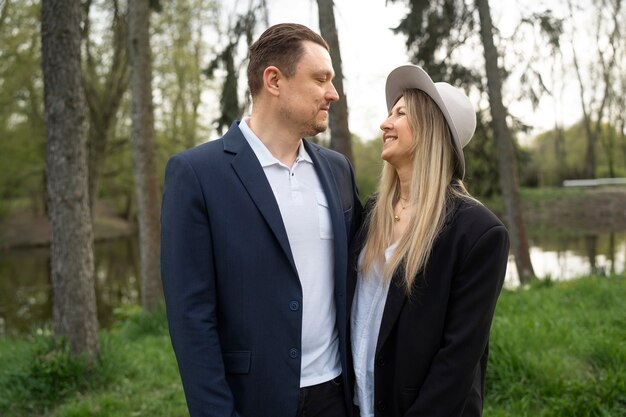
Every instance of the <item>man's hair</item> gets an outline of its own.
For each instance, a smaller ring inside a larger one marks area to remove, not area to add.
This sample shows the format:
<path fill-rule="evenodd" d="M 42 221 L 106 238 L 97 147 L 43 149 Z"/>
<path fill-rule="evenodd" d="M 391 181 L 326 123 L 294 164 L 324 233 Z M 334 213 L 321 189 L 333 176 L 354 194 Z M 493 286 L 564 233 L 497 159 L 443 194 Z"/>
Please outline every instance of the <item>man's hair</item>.
<path fill-rule="evenodd" d="M 261 91 L 263 84 L 263 72 L 269 66 L 275 66 L 288 78 L 294 75 L 297 64 L 304 52 L 303 41 L 311 41 L 329 50 L 329 46 L 321 36 L 304 25 L 292 23 L 284 23 L 269 27 L 249 49 L 249 62 L 247 72 L 249 90 L 253 98 Z"/>

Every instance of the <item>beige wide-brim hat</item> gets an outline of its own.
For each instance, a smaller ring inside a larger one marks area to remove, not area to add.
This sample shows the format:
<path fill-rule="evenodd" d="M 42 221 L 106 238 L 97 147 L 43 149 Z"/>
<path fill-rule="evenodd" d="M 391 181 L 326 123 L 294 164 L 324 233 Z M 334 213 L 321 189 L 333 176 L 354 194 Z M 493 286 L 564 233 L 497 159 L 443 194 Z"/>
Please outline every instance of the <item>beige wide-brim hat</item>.
<path fill-rule="evenodd" d="M 421 67 L 411 64 L 406 64 L 396 68 L 388 75 L 386 83 L 386 97 L 387 107 L 389 112 L 407 89 L 418 89 L 423 91 L 432 98 L 441 110 L 449 126 L 453 139 L 454 148 L 457 158 L 457 166 L 454 174 L 463 179 L 465 172 L 465 165 L 463 149 L 470 141 L 475 131 L 476 125 L 476 116 L 474 108 L 468 97 L 459 89 L 445 82 L 434 83 L 430 77 Z"/>

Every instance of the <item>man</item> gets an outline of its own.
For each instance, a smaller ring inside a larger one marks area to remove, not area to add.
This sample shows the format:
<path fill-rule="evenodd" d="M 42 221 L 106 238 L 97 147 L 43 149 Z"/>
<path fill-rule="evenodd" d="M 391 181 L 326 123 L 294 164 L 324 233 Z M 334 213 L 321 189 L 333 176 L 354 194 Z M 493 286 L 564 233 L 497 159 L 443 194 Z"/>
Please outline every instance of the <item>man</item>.
<path fill-rule="evenodd" d="M 347 347 L 347 320 L 346 283 L 348 244 L 360 221 L 361 209 L 350 164 L 342 155 L 301 139 L 326 130 L 330 103 L 339 99 L 332 82 L 334 74 L 326 42 L 310 29 L 298 24 L 280 24 L 267 29 L 250 48 L 248 79 L 253 105 L 250 117 L 234 123 L 224 137 L 173 156 L 166 168 L 162 215 L 162 273 L 170 332 L 191 416 L 241 416 L 245 417 L 344 416 L 351 401 L 350 357 Z"/>

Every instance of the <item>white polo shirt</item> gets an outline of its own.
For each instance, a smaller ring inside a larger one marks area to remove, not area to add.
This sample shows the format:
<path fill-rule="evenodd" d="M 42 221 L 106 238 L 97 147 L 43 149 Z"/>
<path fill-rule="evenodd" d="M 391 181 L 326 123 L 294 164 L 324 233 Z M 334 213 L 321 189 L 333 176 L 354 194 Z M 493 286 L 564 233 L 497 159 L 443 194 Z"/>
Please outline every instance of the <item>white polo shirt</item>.
<path fill-rule="evenodd" d="M 341 374 L 338 337 L 336 326 L 336 308 L 334 298 L 334 285 L 333 268 L 334 262 L 333 241 L 334 237 L 327 200 L 311 159 L 301 142 L 298 155 L 291 168 L 276 159 L 262 142 L 252 131 L 245 120 L 238 125 L 262 166 L 279 207 L 301 284 L 303 296 L 302 317 L 301 387 L 319 384 L 334 378 Z"/>

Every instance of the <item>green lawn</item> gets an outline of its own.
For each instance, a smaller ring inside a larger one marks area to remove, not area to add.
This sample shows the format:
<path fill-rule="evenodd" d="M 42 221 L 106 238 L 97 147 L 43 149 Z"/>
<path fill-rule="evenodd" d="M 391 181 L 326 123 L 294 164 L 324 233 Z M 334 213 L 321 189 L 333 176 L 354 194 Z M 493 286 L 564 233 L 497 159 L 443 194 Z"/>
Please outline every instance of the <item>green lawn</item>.
<path fill-rule="evenodd" d="M 492 328 L 490 361 L 487 378 L 485 416 L 626 416 L 626 307 L 626 277 L 588 278 L 557 284 L 549 281 L 541 282 L 530 289 L 503 293 L 499 301 Z"/>
<path fill-rule="evenodd" d="M 554 416 L 626 416 L 626 310 L 623 302 L 626 298 L 626 276 L 614 277 L 592 277 L 559 284 L 548 281 L 541 282 L 525 290 L 505 291 L 500 298 L 492 330 L 490 363 L 487 377 L 485 417 Z M 168 338 L 163 311 L 151 315 L 134 313 L 113 328 L 101 333 L 101 361 L 92 370 L 87 370 L 83 363 L 70 359 L 65 348 L 52 340 L 48 331 L 38 330 L 28 337 L 0 340 L 0 415 L 4 417 L 40 416 L 47 417 L 109 417 L 127 416 L 174 417 L 187 415 L 185 404 L 174 358 Z"/>

